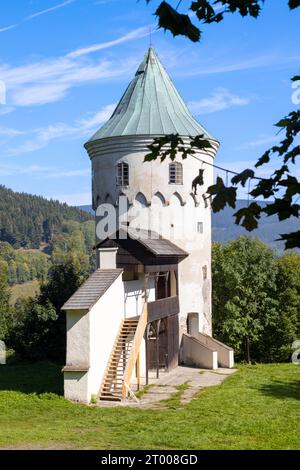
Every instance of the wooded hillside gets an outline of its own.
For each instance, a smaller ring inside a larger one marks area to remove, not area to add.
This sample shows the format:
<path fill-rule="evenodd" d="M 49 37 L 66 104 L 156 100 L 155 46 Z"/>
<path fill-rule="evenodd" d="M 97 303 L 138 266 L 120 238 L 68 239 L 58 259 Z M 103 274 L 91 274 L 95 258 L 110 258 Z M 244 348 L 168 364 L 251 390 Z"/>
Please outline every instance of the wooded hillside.
<path fill-rule="evenodd" d="M 45 198 L 25 193 L 19 193 L 0 185 L 0 241 L 5 241 L 17 248 L 38 248 L 43 244 L 52 244 L 55 235 L 59 235 L 62 233 L 64 222 L 73 221 L 82 223 L 93 220 L 93 216 L 82 210 L 63 204 L 58 201 L 45 199 Z"/>

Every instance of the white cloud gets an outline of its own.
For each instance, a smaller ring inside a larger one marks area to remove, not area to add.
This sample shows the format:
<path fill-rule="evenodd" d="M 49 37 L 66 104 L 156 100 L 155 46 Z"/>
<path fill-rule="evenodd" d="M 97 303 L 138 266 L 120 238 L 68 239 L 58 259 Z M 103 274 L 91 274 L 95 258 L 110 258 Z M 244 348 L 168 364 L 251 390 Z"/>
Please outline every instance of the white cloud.
<path fill-rule="evenodd" d="M 40 11 L 30 15 L 26 17 L 23 21 L 28 21 L 34 18 L 38 17 L 42 15 L 47 14 L 54 11 L 62 8 L 72 3 L 74 3 L 75 0 L 67 0 L 63 2 L 54 6 Z"/>
<path fill-rule="evenodd" d="M 250 58 L 226 64 L 220 64 L 220 60 L 215 59 L 213 63 L 218 63 L 218 65 L 212 65 L 212 66 L 202 63 L 201 67 L 197 66 L 194 69 L 190 62 L 185 68 L 181 62 L 180 67 L 176 72 L 176 75 L 184 77 L 191 77 L 200 75 L 204 75 L 224 73 L 262 68 L 285 64 L 293 64 L 299 62 L 299 56 L 286 56 L 284 57 L 270 54 Z M 202 60 L 197 56 L 196 61 L 201 64 Z"/>
<path fill-rule="evenodd" d="M 3 32 L 13 29 L 19 26 L 24 23 L 29 21 L 35 18 L 49 13 L 64 7 L 70 4 L 75 2 L 77 0 L 67 0 L 63 2 L 52 7 L 39 11 L 28 16 L 24 18 L 19 22 L 5 27 L 0 28 L 0 33 Z"/>
<path fill-rule="evenodd" d="M 2 157 L 11 157 L 39 150 L 46 147 L 51 141 L 63 138 L 63 139 L 67 139 L 89 137 L 106 121 L 109 119 L 116 105 L 117 104 L 110 104 L 105 106 L 99 111 L 93 114 L 90 112 L 86 118 L 76 120 L 73 124 L 70 125 L 62 122 L 55 123 L 42 128 L 33 129 L 26 132 L 26 140 L 20 143 L 16 146 L 10 147 L 2 150 Z M 3 128 L 3 134 L 7 137 L 14 137 L 25 133 L 25 132 L 12 129 L 7 129 Z M 0 137 L 1 135 L 1 127 L 0 129 Z"/>
<path fill-rule="evenodd" d="M 279 135 L 268 136 L 266 135 L 261 135 L 256 138 L 257 139 L 242 144 L 234 148 L 234 150 L 246 150 L 259 147 L 268 145 L 272 145 L 279 141 L 281 136 Z"/>
<path fill-rule="evenodd" d="M 0 28 L 0 33 L 3 32 L 8 31 L 12 29 L 13 29 L 19 25 L 17 24 L 13 24 L 5 27 Z"/>
<path fill-rule="evenodd" d="M 113 41 L 98 44 L 85 48 L 78 49 L 64 56 L 53 58 L 43 59 L 23 65 L 13 67 L 7 64 L 0 66 L 0 79 L 6 84 L 7 96 L 7 102 L 10 106 L 24 106 L 43 105 L 47 103 L 52 103 L 63 99 L 72 87 L 77 86 L 81 86 L 89 82 L 108 79 L 118 77 L 123 77 L 133 69 L 136 65 L 136 59 L 130 59 L 114 61 L 102 59 L 91 59 L 86 56 L 93 51 L 104 49 L 148 34 L 148 28 L 144 27 L 135 29 Z"/>
<path fill-rule="evenodd" d="M 24 134 L 24 132 L 22 131 L 17 130 L 12 128 L 2 127 L 0 125 L 0 138 L 1 136 L 8 137 L 13 137 L 18 136 Z"/>
<path fill-rule="evenodd" d="M 90 53 L 109 48 L 131 40 L 144 37 L 149 35 L 149 27 L 140 27 L 114 40 L 102 43 L 95 44 L 84 48 L 80 48 L 68 54 L 66 57 L 73 58 L 79 57 L 83 55 L 90 54 Z"/>
<path fill-rule="evenodd" d="M 46 83 L 44 84 L 25 88 L 20 88 L 15 90 L 12 95 L 14 106 L 20 106 L 41 105 L 49 103 L 58 101 L 64 97 L 68 89 L 68 85 L 59 83 Z"/>
<path fill-rule="evenodd" d="M 15 108 L 11 106 L 0 106 L 0 115 L 3 115 L 8 114 L 13 111 L 14 111 Z"/>
<path fill-rule="evenodd" d="M 78 121 L 79 127 L 85 131 L 87 130 L 89 131 L 100 124 L 105 122 L 109 119 L 113 112 L 116 106 L 116 102 L 105 106 L 98 112 L 94 114 L 90 114 L 90 116 L 84 119 L 82 119 Z"/>
<path fill-rule="evenodd" d="M 211 113 L 223 110 L 236 106 L 244 106 L 250 103 L 250 99 L 245 97 L 240 96 L 232 93 L 228 90 L 224 88 L 217 88 L 212 92 L 211 96 L 197 101 L 192 101 L 187 104 L 192 113 L 196 115 L 205 114 Z"/>

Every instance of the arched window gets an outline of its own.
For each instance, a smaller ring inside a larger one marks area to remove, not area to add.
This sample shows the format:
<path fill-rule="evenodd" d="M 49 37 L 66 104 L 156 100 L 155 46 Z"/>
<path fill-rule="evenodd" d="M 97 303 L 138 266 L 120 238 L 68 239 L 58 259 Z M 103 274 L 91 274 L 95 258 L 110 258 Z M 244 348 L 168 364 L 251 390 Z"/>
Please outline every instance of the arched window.
<path fill-rule="evenodd" d="M 117 164 L 117 185 L 120 186 L 128 186 L 129 184 L 129 166 L 127 163 L 123 162 Z"/>
<path fill-rule="evenodd" d="M 169 184 L 183 184 L 183 168 L 181 163 L 178 162 L 174 162 L 169 164 Z"/>

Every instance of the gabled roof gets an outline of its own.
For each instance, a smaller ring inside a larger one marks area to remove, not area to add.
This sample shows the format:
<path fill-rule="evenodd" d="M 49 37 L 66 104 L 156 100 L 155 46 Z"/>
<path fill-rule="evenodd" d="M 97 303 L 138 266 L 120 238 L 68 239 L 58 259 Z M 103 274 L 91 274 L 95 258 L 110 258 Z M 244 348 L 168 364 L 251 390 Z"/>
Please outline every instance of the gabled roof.
<path fill-rule="evenodd" d="M 87 310 L 91 309 L 94 304 L 102 297 L 107 290 L 123 271 L 122 269 L 97 269 L 87 280 L 71 297 L 67 302 L 63 305 L 62 310 Z"/>
<path fill-rule="evenodd" d="M 143 230 L 139 229 L 139 234 L 135 236 L 133 233 L 130 233 L 130 238 L 136 240 L 155 256 L 166 256 L 187 257 L 188 253 L 167 239 L 164 238 L 156 232 L 148 230 Z"/>
<path fill-rule="evenodd" d="M 154 231 L 142 229 L 138 229 L 138 231 L 120 229 L 120 231 L 115 233 L 111 237 L 96 244 L 95 248 L 103 246 L 119 246 L 126 247 L 126 250 L 134 256 L 138 256 L 140 249 L 148 253 L 147 257 L 158 258 L 177 258 L 179 261 L 189 255 L 186 251 L 182 249 L 169 240 L 161 236 L 161 235 Z"/>
<path fill-rule="evenodd" d="M 153 48 L 150 47 L 145 56 L 136 73 L 108 122 L 99 129 L 87 143 L 100 139 L 118 136 L 153 135 L 179 134 L 181 136 L 193 136 L 204 134 L 206 138 L 216 140 L 195 120 L 185 104 L 158 58 Z"/>

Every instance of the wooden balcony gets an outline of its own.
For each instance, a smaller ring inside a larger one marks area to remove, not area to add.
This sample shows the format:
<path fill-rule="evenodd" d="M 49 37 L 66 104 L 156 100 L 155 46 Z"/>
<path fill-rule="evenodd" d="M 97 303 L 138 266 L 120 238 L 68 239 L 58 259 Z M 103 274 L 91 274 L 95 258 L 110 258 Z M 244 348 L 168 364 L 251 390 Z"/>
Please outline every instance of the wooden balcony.
<path fill-rule="evenodd" d="M 172 296 L 174 297 L 169 297 L 150 302 L 148 302 L 148 322 L 150 322 L 173 315 L 179 314 L 179 300 L 178 296 Z"/>

